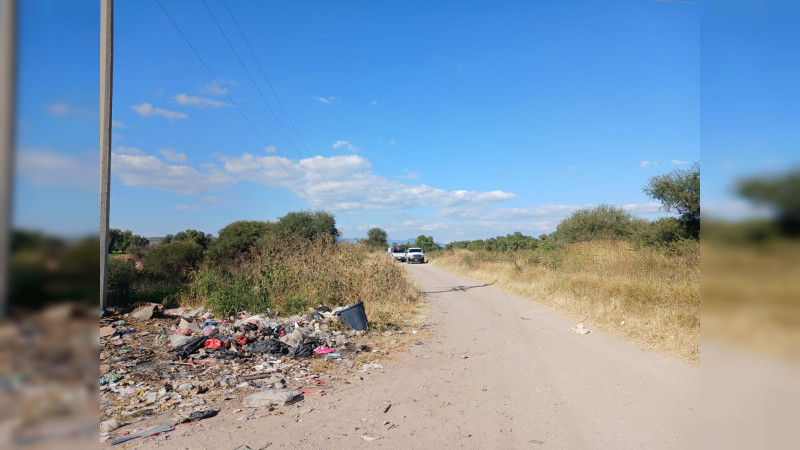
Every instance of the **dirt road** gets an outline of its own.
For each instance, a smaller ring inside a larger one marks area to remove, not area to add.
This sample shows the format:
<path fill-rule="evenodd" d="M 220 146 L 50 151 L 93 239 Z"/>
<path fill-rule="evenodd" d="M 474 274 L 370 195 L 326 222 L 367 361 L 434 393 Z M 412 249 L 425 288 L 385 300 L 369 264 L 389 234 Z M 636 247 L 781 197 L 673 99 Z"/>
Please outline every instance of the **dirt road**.
<path fill-rule="evenodd" d="M 426 264 L 407 266 L 432 303 L 429 319 L 434 334 L 394 360 L 382 362 L 384 368 L 356 375 L 323 398 L 308 398 L 282 415 L 240 420 L 245 412 L 233 413 L 238 404 L 221 411 L 219 416 L 202 421 L 203 426 L 173 430 L 164 442 L 144 438 L 137 448 L 234 448 L 245 443 L 253 449 L 268 448 L 615 448 L 698 448 L 699 369 L 640 350 L 615 337 L 598 332 L 578 336 L 567 329 L 576 324 L 553 311 Z"/>

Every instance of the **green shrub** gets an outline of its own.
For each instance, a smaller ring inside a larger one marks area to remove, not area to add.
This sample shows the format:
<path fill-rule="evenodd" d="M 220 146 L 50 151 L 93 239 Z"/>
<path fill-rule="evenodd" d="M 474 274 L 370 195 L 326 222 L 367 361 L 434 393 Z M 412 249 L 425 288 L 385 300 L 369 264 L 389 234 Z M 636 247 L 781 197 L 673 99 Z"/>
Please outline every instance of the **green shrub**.
<path fill-rule="evenodd" d="M 149 251 L 145 257 L 143 265 L 144 269 L 149 272 L 167 277 L 184 277 L 202 261 L 203 257 L 203 250 L 201 246 L 192 241 L 176 241 L 168 244 L 160 245 Z"/>
<path fill-rule="evenodd" d="M 301 211 L 297 212 L 291 212 L 280 218 L 275 224 L 276 229 L 280 235 L 292 234 L 309 240 L 319 237 L 326 236 L 332 240 L 339 234 L 336 225 L 334 217 L 332 214 L 322 211 L 310 212 L 312 211 Z"/>
<path fill-rule="evenodd" d="M 260 287 L 256 279 L 250 274 L 246 273 L 234 275 L 220 268 L 209 268 L 199 270 L 193 274 L 191 283 L 189 287 L 189 295 L 206 303 L 217 316 L 224 317 L 233 316 L 242 311 L 249 311 L 255 313 L 266 312 L 270 305 L 268 291 Z"/>
<path fill-rule="evenodd" d="M 576 211 L 557 226 L 556 237 L 563 242 L 570 243 L 597 240 L 614 240 L 627 239 L 631 236 L 633 217 L 631 213 L 621 208 L 608 205 L 601 205 L 596 207 L 584 208 Z"/>
<path fill-rule="evenodd" d="M 235 263 L 247 258 L 250 255 L 251 249 L 256 243 L 258 239 L 274 229 L 274 225 L 267 222 L 259 221 L 238 221 L 230 224 L 219 231 L 219 236 L 210 243 L 207 255 L 208 260 L 213 264 L 220 265 Z"/>
<path fill-rule="evenodd" d="M 683 239 L 688 237 L 685 226 L 676 218 L 669 217 L 660 219 L 653 221 L 641 220 L 635 220 L 632 225 L 631 241 L 637 244 L 650 246 L 657 245 L 661 245 Z"/>

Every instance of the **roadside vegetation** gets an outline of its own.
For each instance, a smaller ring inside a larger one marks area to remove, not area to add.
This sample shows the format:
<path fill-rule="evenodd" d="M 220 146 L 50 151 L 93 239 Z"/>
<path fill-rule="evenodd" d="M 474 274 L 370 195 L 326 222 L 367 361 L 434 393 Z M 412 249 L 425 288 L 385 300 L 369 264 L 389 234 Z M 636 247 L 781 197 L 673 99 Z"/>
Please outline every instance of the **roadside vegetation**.
<path fill-rule="evenodd" d="M 451 242 L 443 251 L 430 254 L 432 263 L 456 273 L 488 283 L 513 294 L 539 302 L 564 312 L 577 321 L 584 321 L 589 328 L 611 331 L 650 349 L 699 364 L 700 320 L 699 167 L 695 165 L 688 169 L 653 178 L 644 191 L 662 202 L 665 209 L 676 212 L 678 217 L 649 221 L 635 217 L 623 208 L 605 205 L 578 210 L 561 222 L 553 233 L 536 237 L 516 233 L 483 240 Z"/>
<path fill-rule="evenodd" d="M 779 358 L 796 365 L 800 360 L 800 254 L 800 168 L 785 173 L 754 176 L 740 180 L 735 188 L 740 196 L 764 208 L 771 213 L 771 217 L 753 218 L 743 221 L 704 220 L 702 228 L 704 237 L 702 266 L 703 274 L 703 337 L 718 342 L 762 355 Z"/>
<path fill-rule="evenodd" d="M 195 230 L 187 230 L 167 237 L 154 246 L 127 247 L 129 258 L 114 258 L 110 259 L 109 305 L 127 305 L 151 301 L 169 305 L 205 305 L 221 317 L 231 317 L 242 311 L 284 316 L 309 312 L 309 308 L 325 305 L 331 308 L 363 302 L 372 327 L 381 330 L 401 325 L 416 312 L 421 297 L 413 282 L 403 270 L 383 255 L 371 252 L 364 244 L 336 241 L 338 234 L 333 216 L 329 213 L 301 211 L 289 213 L 275 222 L 253 221 L 236 221 L 221 229 L 217 237 Z"/>

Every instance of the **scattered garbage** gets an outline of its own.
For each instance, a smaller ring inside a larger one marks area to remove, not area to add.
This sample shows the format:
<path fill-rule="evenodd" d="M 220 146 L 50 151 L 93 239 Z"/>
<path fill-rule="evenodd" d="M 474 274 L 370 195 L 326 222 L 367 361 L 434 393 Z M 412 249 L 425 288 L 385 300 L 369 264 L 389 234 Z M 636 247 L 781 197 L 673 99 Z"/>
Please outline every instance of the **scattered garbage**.
<path fill-rule="evenodd" d="M 158 309 L 160 305 L 153 303 L 151 303 L 137 310 L 130 316 L 139 320 L 147 320 L 151 318 Z"/>
<path fill-rule="evenodd" d="M 206 339 L 204 343 L 205 348 L 212 349 L 216 349 L 222 347 L 222 343 L 219 339 L 215 339 L 214 338 L 210 339 Z"/>
<path fill-rule="evenodd" d="M 360 331 L 367 330 L 368 324 L 363 302 L 359 302 L 354 305 L 350 306 L 338 311 L 338 315 L 341 322 L 349 326 L 355 330 Z"/>
<path fill-rule="evenodd" d="M 590 333 L 589 329 L 585 327 L 583 322 L 582 322 L 580 323 L 579 323 L 575 326 L 570 328 L 570 331 L 572 331 L 577 334 L 582 335 L 584 335 Z"/>
<path fill-rule="evenodd" d="M 285 389 L 279 390 L 273 389 L 269 389 L 252 394 L 244 398 L 243 403 L 244 407 L 251 407 L 255 408 L 267 406 L 280 405 L 284 405 L 290 402 L 303 393 L 297 390 L 289 390 Z"/>
<path fill-rule="evenodd" d="M 106 439 L 123 438 L 129 439 L 170 431 L 169 425 L 148 429 L 118 429 L 127 422 L 175 411 L 173 425 L 204 420 L 217 414 L 218 409 L 205 407 L 240 398 L 246 407 L 277 406 L 293 403 L 309 397 L 322 397 L 334 391 L 333 379 L 312 371 L 313 363 L 321 359 L 348 369 L 364 371 L 383 367 L 375 362 L 363 364 L 351 356 L 374 351 L 369 347 L 350 340 L 362 334 L 351 324 L 352 330 L 344 330 L 335 323 L 343 318 L 324 305 L 308 313 L 282 318 L 241 313 L 229 318 L 214 317 L 202 307 L 165 309 L 152 303 L 133 311 L 122 308 L 103 309 L 100 320 L 100 418 Z M 337 309 L 339 313 L 349 308 L 363 312 L 363 304 Z"/>
<path fill-rule="evenodd" d="M 219 410 L 202 410 L 200 411 L 195 411 L 191 412 L 188 416 L 183 418 L 179 423 L 194 422 L 209 418 L 214 417 L 218 414 Z"/>
<path fill-rule="evenodd" d="M 115 419 L 110 419 L 112 420 L 107 420 L 100 423 L 100 433 L 108 433 L 117 429 L 123 426 L 123 422 Z"/>
<path fill-rule="evenodd" d="M 273 339 L 266 339 L 266 340 L 255 342 L 250 345 L 249 350 L 255 353 L 267 353 L 273 355 L 288 355 L 290 351 L 290 347 L 286 344 L 280 341 Z"/>
<path fill-rule="evenodd" d="M 174 426 L 167 424 L 154 427 L 136 434 L 117 439 L 111 442 L 111 445 L 115 445 L 135 439 L 142 437 L 151 436 L 170 431 L 174 430 Z"/>

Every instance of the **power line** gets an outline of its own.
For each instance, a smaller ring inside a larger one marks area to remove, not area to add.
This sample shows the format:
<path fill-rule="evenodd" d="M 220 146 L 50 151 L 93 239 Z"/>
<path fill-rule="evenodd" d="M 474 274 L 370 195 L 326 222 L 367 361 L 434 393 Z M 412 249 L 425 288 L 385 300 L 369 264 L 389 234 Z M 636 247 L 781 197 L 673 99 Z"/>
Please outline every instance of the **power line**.
<path fill-rule="evenodd" d="M 259 94 L 261 98 L 285 135 L 293 148 L 300 158 L 304 157 L 283 124 L 249 71 L 225 32 L 208 6 L 205 0 L 202 0 L 203 5 L 225 40 Z M 288 121 L 292 126 L 301 144 L 305 147 L 304 143 L 273 86 L 254 53 L 247 39 L 236 21 L 226 3 L 225 5 L 227 10 L 257 64 L 281 107 Z M 325 184 L 320 183 L 325 194 L 331 202 L 337 206 L 344 215 L 350 225 L 355 228 L 349 217 L 345 212 L 335 195 L 326 185 L 330 185 L 319 168 L 314 158 L 309 159 L 316 169 L 315 175 L 318 182 L 323 180 Z"/>
<path fill-rule="evenodd" d="M 220 86 L 223 86 L 208 65 L 198 52 L 191 44 L 189 40 L 163 6 L 159 0 L 154 0 L 168 19 L 179 33 L 204 67 L 209 73 L 214 81 Z M 247 117 L 244 112 L 230 94 L 226 92 L 226 95 L 245 121 L 256 135 L 262 142 L 265 147 L 267 145 L 266 141 Z M 280 158 L 276 158 L 276 160 L 290 179 L 295 183 L 299 190 L 308 198 L 310 197 L 308 193 L 288 170 L 283 163 Z"/>

